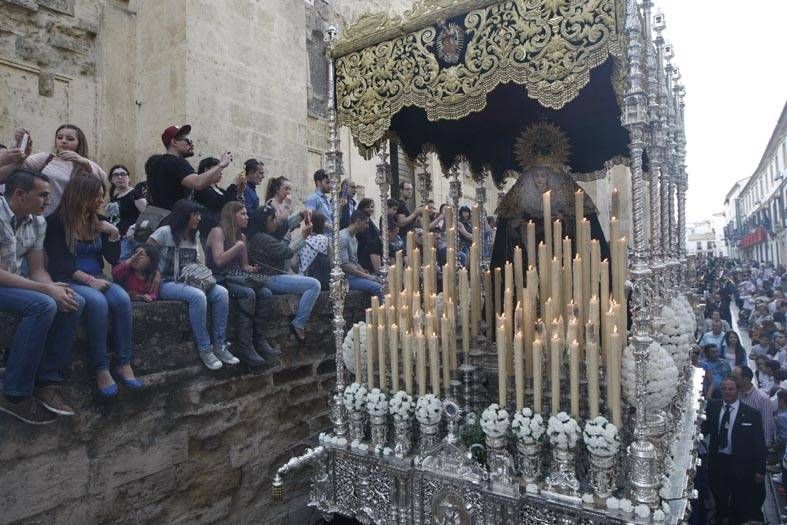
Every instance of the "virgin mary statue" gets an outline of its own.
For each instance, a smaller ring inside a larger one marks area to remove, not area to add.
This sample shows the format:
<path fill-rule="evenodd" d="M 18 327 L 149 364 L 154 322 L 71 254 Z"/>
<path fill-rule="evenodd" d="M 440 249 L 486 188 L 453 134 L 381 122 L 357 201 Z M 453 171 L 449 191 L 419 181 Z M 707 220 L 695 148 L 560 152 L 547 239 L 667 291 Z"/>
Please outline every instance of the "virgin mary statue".
<path fill-rule="evenodd" d="M 531 221 L 535 224 L 536 243 L 547 242 L 544 237 L 543 196 L 545 192 L 550 191 L 552 220 L 561 219 L 563 236 L 572 238 L 572 249 L 576 249 L 575 202 L 575 191 L 581 188 L 570 176 L 568 167 L 569 145 L 564 133 L 556 126 L 546 123 L 540 123 L 527 128 L 517 140 L 514 152 L 523 171 L 519 174 L 516 182 L 501 201 L 495 211 L 498 221 L 491 261 L 491 267 L 502 267 L 507 262 L 513 261 L 514 247 L 519 246 L 525 254 L 527 223 Z M 602 258 L 608 257 L 608 246 L 598 219 L 598 210 L 589 198 L 585 195 L 583 215 L 591 222 L 591 238 L 599 240 Z"/>

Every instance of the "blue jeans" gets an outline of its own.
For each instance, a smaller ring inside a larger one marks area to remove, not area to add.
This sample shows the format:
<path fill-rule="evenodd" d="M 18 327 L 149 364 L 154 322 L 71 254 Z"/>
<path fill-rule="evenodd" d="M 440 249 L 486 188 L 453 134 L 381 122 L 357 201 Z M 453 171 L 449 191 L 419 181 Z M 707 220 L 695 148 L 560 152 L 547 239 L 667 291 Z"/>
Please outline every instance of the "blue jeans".
<path fill-rule="evenodd" d="M 286 274 L 270 276 L 265 286 L 275 295 L 290 294 L 301 295 L 299 305 L 294 319 L 291 324 L 302 331 L 308 322 L 311 312 L 321 290 L 320 282 L 314 278 L 301 275 L 290 274 Z"/>
<path fill-rule="evenodd" d="M 131 364 L 132 358 L 132 307 L 130 298 L 122 287 L 113 283 L 107 290 L 103 292 L 79 283 L 71 282 L 70 286 L 85 300 L 85 322 L 91 361 L 96 372 L 104 371 L 109 369 L 109 362 L 107 341 L 109 328 L 111 335 L 111 345 L 115 353 L 119 365 Z"/>
<path fill-rule="evenodd" d="M 219 285 L 215 285 L 210 291 L 206 293 L 199 289 L 185 284 L 172 281 L 166 281 L 161 284 L 159 295 L 160 300 L 167 300 L 184 301 L 188 303 L 190 325 L 200 351 L 211 347 L 211 338 L 208 333 L 207 326 L 207 307 L 209 302 L 212 309 L 212 336 L 214 345 L 223 345 L 226 341 L 226 332 L 229 307 L 229 298 L 227 289 Z"/>
<path fill-rule="evenodd" d="M 371 295 L 376 295 L 380 300 L 380 304 L 382 304 L 384 299 L 383 290 L 383 285 L 379 282 L 352 275 L 347 275 L 347 278 L 350 290 L 359 290 L 367 293 Z"/>
<path fill-rule="evenodd" d="M 126 260 L 130 258 L 135 250 L 140 244 L 133 239 L 129 239 L 125 237 L 122 237 L 120 242 L 121 250 L 120 257 L 119 261 L 121 262 Z"/>
<path fill-rule="evenodd" d="M 10 348 L 3 383 L 3 393 L 10 396 L 28 397 L 32 395 L 35 387 L 62 382 L 65 369 L 69 362 L 77 325 L 85 303 L 81 297 L 77 297 L 78 310 L 74 312 L 59 312 L 55 301 L 49 296 L 39 292 L 16 288 L 0 287 L 0 311 L 11 312 L 22 316 Z"/>

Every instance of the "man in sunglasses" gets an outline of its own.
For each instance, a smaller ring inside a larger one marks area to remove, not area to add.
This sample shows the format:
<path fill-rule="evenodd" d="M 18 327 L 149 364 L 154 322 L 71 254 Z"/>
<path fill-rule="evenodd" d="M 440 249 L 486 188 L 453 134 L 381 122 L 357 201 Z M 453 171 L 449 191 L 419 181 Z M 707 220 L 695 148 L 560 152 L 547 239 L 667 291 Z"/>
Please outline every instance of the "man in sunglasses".
<path fill-rule="evenodd" d="M 149 204 L 161 208 L 171 210 L 174 203 L 181 199 L 188 198 L 191 192 L 208 188 L 212 184 L 218 183 L 221 178 L 222 170 L 228 166 L 232 160 L 232 154 L 228 151 L 221 156 L 220 163 L 201 174 L 197 174 L 192 166 L 186 159 L 194 155 L 193 143 L 189 136 L 191 129 L 190 125 L 177 126 L 173 125 L 165 129 L 161 136 L 162 142 L 166 150 L 166 154 L 157 154 L 150 157 L 144 166 L 147 176 L 149 199 Z"/>

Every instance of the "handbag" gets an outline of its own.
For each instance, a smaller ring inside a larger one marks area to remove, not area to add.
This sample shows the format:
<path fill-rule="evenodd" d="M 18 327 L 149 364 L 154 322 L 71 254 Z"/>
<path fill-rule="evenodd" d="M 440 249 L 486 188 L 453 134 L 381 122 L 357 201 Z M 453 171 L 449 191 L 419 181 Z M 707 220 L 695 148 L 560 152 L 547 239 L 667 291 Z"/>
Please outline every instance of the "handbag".
<path fill-rule="evenodd" d="M 217 283 L 212 271 L 204 265 L 199 263 L 190 263 L 180 268 L 179 259 L 180 248 L 176 245 L 174 257 L 174 270 L 173 274 L 178 282 L 182 282 L 187 285 L 192 286 L 206 292 L 210 291 Z"/>
<path fill-rule="evenodd" d="M 139 243 L 145 243 L 150 235 L 163 224 L 166 218 L 170 215 L 171 211 L 156 206 L 148 205 L 140 214 L 137 219 L 134 230 L 134 240 Z"/>
<path fill-rule="evenodd" d="M 248 272 L 238 267 L 232 267 L 224 271 L 221 275 L 222 281 L 254 289 L 262 288 L 266 285 L 268 276 L 258 273 Z"/>

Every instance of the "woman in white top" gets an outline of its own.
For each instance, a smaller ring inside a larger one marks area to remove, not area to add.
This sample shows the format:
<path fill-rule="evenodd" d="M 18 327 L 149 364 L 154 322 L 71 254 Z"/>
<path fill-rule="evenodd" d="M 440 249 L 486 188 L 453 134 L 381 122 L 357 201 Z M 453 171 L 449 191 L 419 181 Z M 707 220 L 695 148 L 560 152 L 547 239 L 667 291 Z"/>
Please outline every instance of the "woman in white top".
<path fill-rule="evenodd" d="M 284 175 L 270 179 L 266 191 L 266 204 L 272 206 L 276 212 L 276 220 L 280 222 L 285 221 L 291 214 L 291 183 Z"/>
<path fill-rule="evenodd" d="M 60 202 L 65 188 L 74 173 L 80 168 L 102 180 L 106 186 L 108 178 L 102 168 L 88 158 L 88 147 L 85 135 L 76 125 L 64 124 L 57 128 L 55 135 L 55 153 L 42 152 L 31 155 L 24 160 L 23 167 L 29 169 L 40 172 L 48 176 L 50 180 L 50 197 L 49 202 L 44 212 L 44 216 L 48 216 L 56 209 Z"/>

